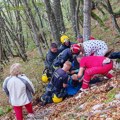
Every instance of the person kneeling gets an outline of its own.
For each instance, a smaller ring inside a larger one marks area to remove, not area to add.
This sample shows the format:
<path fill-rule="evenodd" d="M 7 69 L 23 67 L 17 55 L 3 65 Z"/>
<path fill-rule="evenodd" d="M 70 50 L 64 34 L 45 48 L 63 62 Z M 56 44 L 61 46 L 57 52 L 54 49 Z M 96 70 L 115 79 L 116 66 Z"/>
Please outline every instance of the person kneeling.
<path fill-rule="evenodd" d="M 71 62 L 67 61 L 66 61 L 63 66 L 63 67 L 56 70 L 55 71 L 53 74 L 52 78 L 50 82 L 46 87 L 46 91 L 40 98 L 40 99 L 43 104 L 44 105 L 48 103 L 53 103 L 51 102 L 57 103 L 61 102 L 66 96 L 67 94 L 66 90 L 68 79 L 68 73 L 66 73 L 70 70 L 71 66 Z"/>
<path fill-rule="evenodd" d="M 80 78 L 83 74 L 84 71 L 84 75 L 82 83 L 82 87 L 81 91 L 87 90 L 89 87 L 89 83 L 92 77 L 97 74 L 101 74 L 105 76 L 110 79 L 113 77 L 109 72 L 113 67 L 113 63 L 112 60 L 111 60 L 108 58 L 101 56 L 86 56 L 88 57 L 79 56 L 80 60 L 79 63 L 80 61 L 80 67 L 78 75 L 78 78 Z"/>

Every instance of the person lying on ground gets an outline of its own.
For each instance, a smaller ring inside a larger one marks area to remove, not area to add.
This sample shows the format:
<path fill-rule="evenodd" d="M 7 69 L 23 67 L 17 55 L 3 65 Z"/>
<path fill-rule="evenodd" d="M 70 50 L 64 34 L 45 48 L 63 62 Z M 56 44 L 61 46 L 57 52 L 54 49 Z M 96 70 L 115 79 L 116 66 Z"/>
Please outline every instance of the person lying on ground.
<path fill-rule="evenodd" d="M 78 78 L 80 78 L 83 74 L 84 71 L 84 75 L 82 83 L 82 89 L 80 90 L 85 90 L 89 88 L 89 83 L 92 77 L 97 74 L 101 74 L 105 76 L 110 79 L 113 77 L 109 72 L 113 67 L 113 61 L 108 58 L 107 58 L 103 56 L 89 56 L 83 57 L 82 55 L 80 56 L 79 54 L 80 59 L 79 64 L 80 62 L 80 68 L 78 74 Z"/>
<path fill-rule="evenodd" d="M 78 92 L 81 87 L 81 82 L 79 82 L 77 75 L 78 74 L 73 74 L 73 75 L 69 77 L 67 89 L 66 88 L 68 97 L 71 96 L 72 96 L 78 93 Z"/>
<path fill-rule="evenodd" d="M 36 93 L 35 92 L 32 82 L 27 78 L 25 74 L 21 74 L 21 65 L 18 63 L 13 64 L 10 68 L 10 76 L 6 78 L 4 82 L 3 83 L 3 89 L 7 95 L 9 99 L 10 104 L 12 105 L 15 112 L 16 118 L 18 120 L 23 120 L 22 107 L 25 106 L 27 110 L 27 111 L 29 114 L 28 113 L 28 117 L 32 117 L 33 118 L 34 116 L 32 106 L 32 94 Z"/>

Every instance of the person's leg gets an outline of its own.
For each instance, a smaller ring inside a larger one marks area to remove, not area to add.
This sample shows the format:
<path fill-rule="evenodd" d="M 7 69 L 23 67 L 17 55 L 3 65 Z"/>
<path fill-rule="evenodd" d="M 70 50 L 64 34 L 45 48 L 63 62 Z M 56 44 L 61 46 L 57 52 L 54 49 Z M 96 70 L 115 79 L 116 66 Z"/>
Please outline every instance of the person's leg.
<path fill-rule="evenodd" d="M 120 58 L 120 52 L 112 52 L 109 57 L 111 59 L 115 59 Z"/>
<path fill-rule="evenodd" d="M 23 106 L 13 106 L 14 112 L 15 110 L 16 119 L 19 120 L 23 120 L 22 107 Z"/>
<path fill-rule="evenodd" d="M 102 74 L 108 77 L 109 78 L 113 77 L 109 74 L 107 73 L 113 68 L 113 64 L 111 61 L 111 63 L 104 65 L 100 67 L 93 67 L 85 70 L 83 81 L 82 86 L 83 89 L 87 89 L 89 87 L 89 83 L 92 77 L 97 74 Z"/>
<path fill-rule="evenodd" d="M 32 103 L 30 101 L 30 103 L 25 105 L 26 108 L 28 113 L 33 113 Z"/>

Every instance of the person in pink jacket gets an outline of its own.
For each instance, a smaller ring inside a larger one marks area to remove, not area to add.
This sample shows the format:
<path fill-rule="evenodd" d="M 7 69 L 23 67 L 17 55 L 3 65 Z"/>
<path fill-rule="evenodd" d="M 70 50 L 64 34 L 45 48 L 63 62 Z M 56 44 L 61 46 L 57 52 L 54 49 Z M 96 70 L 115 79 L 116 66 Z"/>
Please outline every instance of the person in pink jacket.
<path fill-rule="evenodd" d="M 80 67 L 78 74 L 78 80 L 83 74 L 84 72 L 84 76 L 82 80 L 83 80 L 82 83 L 82 90 L 85 90 L 89 88 L 89 83 L 92 77 L 97 74 L 101 74 L 105 76 L 110 79 L 110 78 L 114 77 L 108 72 L 113 68 L 113 61 L 108 58 L 107 58 L 103 56 L 88 56 L 84 57 L 81 55 L 77 56 L 79 57 L 79 61 Z"/>

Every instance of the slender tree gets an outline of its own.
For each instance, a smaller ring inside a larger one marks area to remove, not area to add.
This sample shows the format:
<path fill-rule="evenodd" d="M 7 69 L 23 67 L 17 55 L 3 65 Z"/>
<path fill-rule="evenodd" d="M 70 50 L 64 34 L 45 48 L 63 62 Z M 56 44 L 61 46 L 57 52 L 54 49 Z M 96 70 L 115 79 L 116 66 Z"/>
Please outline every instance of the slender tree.
<path fill-rule="evenodd" d="M 53 0 L 53 8 L 52 6 L 53 10 L 57 24 L 58 30 L 60 33 L 65 33 L 66 30 L 65 29 L 64 21 L 63 20 L 63 16 L 61 8 L 60 0 Z"/>
<path fill-rule="evenodd" d="M 83 26 L 83 37 L 84 41 L 89 40 L 91 33 L 91 0 L 84 0 L 84 4 L 83 13 L 84 17 Z"/>
<path fill-rule="evenodd" d="M 38 52 L 40 56 L 44 59 L 44 57 L 40 44 L 37 32 L 38 29 L 39 31 L 39 29 L 33 16 L 32 12 L 28 3 L 28 0 L 22 0 L 23 4 L 24 3 L 26 10 L 26 16 L 28 17 L 29 23 L 30 23 L 33 34 L 35 43 L 37 48 L 38 48 Z"/>
<path fill-rule="evenodd" d="M 54 41 L 56 41 L 59 46 L 60 44 L 60 34 L 58 30 L 57 24 L 53 11 L 51 7 L 50 0 L 44 0 L 45 6 L 46 6 L 46 10 L 48 18 L 50 25 L 51 31 Z"/>

